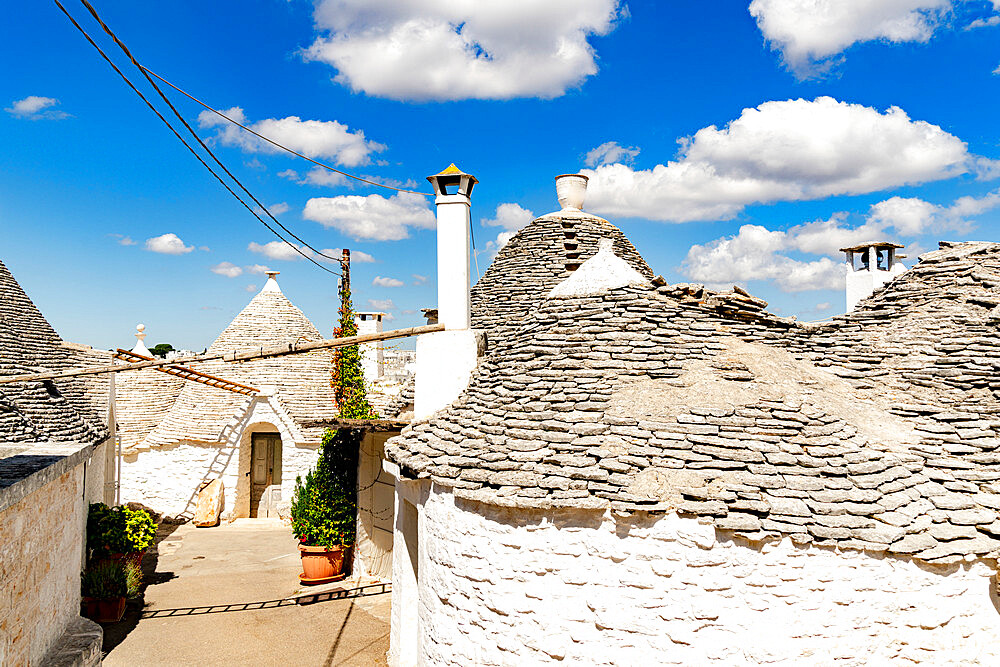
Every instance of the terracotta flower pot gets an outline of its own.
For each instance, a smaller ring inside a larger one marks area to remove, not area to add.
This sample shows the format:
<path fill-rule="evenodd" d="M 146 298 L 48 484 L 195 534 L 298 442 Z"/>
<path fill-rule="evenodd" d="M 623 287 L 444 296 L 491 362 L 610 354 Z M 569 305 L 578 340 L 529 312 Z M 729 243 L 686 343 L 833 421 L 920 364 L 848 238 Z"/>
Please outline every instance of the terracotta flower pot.
<path fill-rule="evenodd" d="M 141 562 L 147 550 L 124 553 L 113 553 L 108 556 L 108 560 L 119 561 L 124 561 L 133 562 L 141 567 Z"/>
<path fill-rule="evenodd" d="M 303 573 L 298 576 L 303 584 L 318 584 L 327 583 L 343 579 L 346 575 L 344 568 L 345 559 L 351 547 L 335 547 L 331 549 L 320 546 L 311 546 L 300 544 L 299 548 L 302 562 Z"/>
<path fill-rule="evenodd" d="M 106 599 L 100 599 L 88 597 L 83 597 L 81 601 L 82 611 L 83 616 L 99 623 L 111 623 L 120 621 L 124 614 L 127 601 L 125 597 Z"/>

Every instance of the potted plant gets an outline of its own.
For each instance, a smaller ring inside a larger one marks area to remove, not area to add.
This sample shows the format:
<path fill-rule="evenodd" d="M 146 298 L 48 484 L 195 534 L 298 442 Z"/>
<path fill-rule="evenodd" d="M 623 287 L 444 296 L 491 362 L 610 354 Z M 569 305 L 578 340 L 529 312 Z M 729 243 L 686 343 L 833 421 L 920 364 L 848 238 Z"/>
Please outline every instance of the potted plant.
<path fill-rule="evenodd" d="M 338 580 L 346 577 L 345 568 L 356 533 L 356 485 L 355 478 L 357 438 L 362 432 L 349 429 L 326 432 L 320 456 L 315 468 L 307 473 L 305 480 L 297 478 L 291 509 L 293 535 L 298 539 L 303 570 L 299 580 L 305 584 L 319 584 Z"/>
<path fill-rule="evenodd" d="M 357 498 L 357 456 L 363 431 L 355 428 L 325 432 L 317 466 L 307 474 L 304 481 L 298 476 L 291 506 L 292 531 L 299 541 L 303 570 L 299 580 L 306 584 L 326 583 L 344 578 L 356 532 Z M 378 414 L 367 400 L 361 360 L 363 354 L 358 345 L 336 348 L 334 358 L 333 386 L 340 417 L 354 419 L 378 419 Z M 348 337 L 358 334 L 349 290 L 342 289 L 338 324 L 333 337 Z"/>
<path fill-rule="evenodd" d="M 157 527 L 147 511 L 140 509 L 134 510 L 126 506 L 110 507 L 103 503 L 90 504 L 87 527 L 87 545 L 93 559 L 129 560 L 139 565 L 148 547 L 153 543 Z"/>
<path fill-rule="evenodd" d="M 123 616 L 127 599 L 137 595 L 141 584 L 141 570 L 138 564 L 129 560 L 102 560 L 89 566 L 82 574 L 81 598 L 82 615 L 98 623 L 108 623 L 120 621 Z"/>

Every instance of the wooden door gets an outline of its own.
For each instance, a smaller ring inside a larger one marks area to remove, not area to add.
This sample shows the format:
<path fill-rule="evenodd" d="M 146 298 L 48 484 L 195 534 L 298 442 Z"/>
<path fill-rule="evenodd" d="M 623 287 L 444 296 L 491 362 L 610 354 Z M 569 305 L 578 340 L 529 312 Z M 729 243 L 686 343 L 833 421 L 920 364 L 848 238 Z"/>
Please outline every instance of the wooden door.
<path fill-rule="evenodd" d="M 276 433 L 254 433 L 251 438 L 251 453 L 250 476 L 251 480 L 250 499 L 250 517 L 267 516 L 272 515 L 271 488 L 275 485 L 280 485 L 280 467 L 281 445 L 280 435 Z"/>

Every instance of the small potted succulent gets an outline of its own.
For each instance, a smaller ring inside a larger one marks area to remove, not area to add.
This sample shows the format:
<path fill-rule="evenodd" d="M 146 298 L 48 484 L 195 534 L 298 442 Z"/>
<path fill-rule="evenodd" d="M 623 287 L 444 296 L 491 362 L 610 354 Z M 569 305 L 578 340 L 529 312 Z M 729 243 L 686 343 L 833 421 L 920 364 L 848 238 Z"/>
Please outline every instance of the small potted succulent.
<path fill-rule="evenodd" d="M 81 593 L 82 615 L 96 622 L 103 623 L 117 622 L 122 618 L 128 598 L 137 596 L 142 580 L 141 569 L 137 563 L 127 560 L 102 560 L 88 566 L 82 574 Z"/>
<path fill-rule="evenodd" d="M 326 433 L 317 466 L 308 472 L 304 480 L 297 478 L 291 509 L 293 535 L 298 539 L 303 571 L 298 577 L 303 584 L 320 584 L 338 580 L 346 577 L 345 564 L 349 561 L 350 549 L 354 542 L 356 529 L 356 506 L 355 457 L 351 453 L 357 451 L 357 444 L 349 429 Z"/>
<path fill-rule="evenodd" d="M 139 565 L 146 551 L 154 540 L 157 526 L 147 511 L 140 509 L 132 509 L 126 506 L 110 507 L 103 503 L 90 504 L 87 526 L 87 546 L 93 559 L 128 560 Z"/>

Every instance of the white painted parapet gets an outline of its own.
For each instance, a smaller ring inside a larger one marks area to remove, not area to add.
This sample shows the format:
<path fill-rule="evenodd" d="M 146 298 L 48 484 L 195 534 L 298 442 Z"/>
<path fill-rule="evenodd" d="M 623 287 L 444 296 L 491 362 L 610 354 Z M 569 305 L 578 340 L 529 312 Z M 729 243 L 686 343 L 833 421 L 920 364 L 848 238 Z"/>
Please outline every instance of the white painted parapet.
<path fill-rule="evenodd" d="M 436 193 L 437 223 L 438 302 L 438 321 L 446 327 L 446 331 L 420 336 L 417 341 L 414 413 L 415 419 L 422 419 L 453 402 L 466 387 L 477 362 L 478 348 L 475 334 L 471 329 L 470 280 L 470 226 L 471 192 L 478 181 L 474 176 L 464 173 L 453 164 L 445 170 L 428 178 Z"/>

